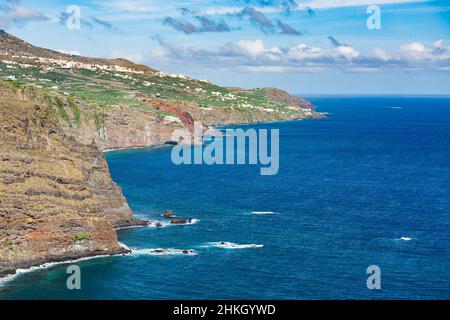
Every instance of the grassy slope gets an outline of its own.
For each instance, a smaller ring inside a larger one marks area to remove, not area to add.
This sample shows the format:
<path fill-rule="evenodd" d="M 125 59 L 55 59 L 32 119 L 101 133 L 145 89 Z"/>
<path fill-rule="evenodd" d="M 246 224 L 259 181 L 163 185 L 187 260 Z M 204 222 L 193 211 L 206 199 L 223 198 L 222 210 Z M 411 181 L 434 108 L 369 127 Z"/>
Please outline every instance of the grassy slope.
<path fill-rule="evenodd" d="M 77 69 L 72 72 L 62 71 L 57 71 L 45 73 L 40 72 L 38 68 L 22 68 L 18 66 L 8 68 L 6 64 L 0 62 L 0 77 L 14 76 L 19 84 L 29 84 L 40 87 L 48 91 L 52 91 L 70 95 L 88 104 L 103 107 L 114 105 L 119 105 L 145 109 L 157 113 L 162 112 L 141 103 L 142 98 L 152 97 L 160 99 L 176 104 L 190 104 L 195 106 L 200 110 L 212 110 L 220 112 L 233 112 L 238 122 L 256 122 L 300 118 L 304 117 L 304 112 L 300 110 L 294 110 L 284 101 L 279 101 L 269 98 L 265 90 L 239 90 L 220 87 L 210 83 L 189 79 L 174 78 L 167 76 L 162 77 L 155 73 L 147 73 L 143 75 L 130 75 L 130 78 L 124 78 L 112 72 L 102 71 L 91 71 L 83 69 Z M 257 115 L 254 121 L 252 114 Z"/>

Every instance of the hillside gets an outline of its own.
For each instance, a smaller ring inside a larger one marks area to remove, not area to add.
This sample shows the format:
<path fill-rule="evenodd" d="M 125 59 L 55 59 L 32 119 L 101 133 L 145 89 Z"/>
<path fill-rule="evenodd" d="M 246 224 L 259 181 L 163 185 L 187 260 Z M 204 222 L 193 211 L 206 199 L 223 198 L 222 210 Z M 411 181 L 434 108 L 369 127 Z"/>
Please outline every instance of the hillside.
<path fill-rule="evenodd" d="M 13 272 L 18 268 L 24 268 L 50 261 L 58 261 L 93 255 L 121 253 L 125 250 L 118 245 L 115 228 L 144 223 L 134 219 L 121 190 L 111 179 L 106 162 L 101 151 L 107 149 L 160 145 L 168 142 L 174 129 L 183 128 L 192 129 L 193 121 L 200 120 L 206 125 L 253 123 L 257 122 L 314 118 L 322 118 L 308 102 L 274 88 L 250 90 L 220 87 L 205 81 L 200 81 L 180 75 L 171 75 L 122 59 L 107 60 L 68 55 L 34 46 L 5 32 L 0 30 L 0 166 L 0 276 Z"/>
<path fill-rule="evenodd" d="M 76 103 L 88 105 L 86 118 L 99 118 L 105 141 L 98 141 L 101 146 L 107 148 L 117 147 L 120 142 L 109 140 L 108 132 L 118 132 L 113 128 L 108 127 L 115 121 L 108 116 L 117 114 L 110 109 L 119 109 L 132 119 L 136 119 L 136 113 L 143 114 L 150 120 L 145 123 L 161 123 L 180 122 L 185 126 L 189 125 L 189 118 L 202 121 L 205 125 L 220 124 L 236 124 L 321 117 L 306 100 L 291 96 L 286 92 L 272 88 L 250 90 L 220 87 L 205 81 L 194 80 L 183 75 L 171 75 L 122 59 L 107 60 L 68 55 L 34 46 L 5 32 L 0 32 L 0 77 L 12 81 L 17 84 L 28 84 L 50 93 L 58 93 L 72 98 Z M 148 145 L 149 141 L 142 137 L 138 138 L 133 136 L 136 144 Z M 134 129 L 140 134 L 148 131 L 145 126 L 139 125 Z M 78 114 L 75 125 L 80 125 Z M 151 140 L 156 144 L 160 142 Z"/>

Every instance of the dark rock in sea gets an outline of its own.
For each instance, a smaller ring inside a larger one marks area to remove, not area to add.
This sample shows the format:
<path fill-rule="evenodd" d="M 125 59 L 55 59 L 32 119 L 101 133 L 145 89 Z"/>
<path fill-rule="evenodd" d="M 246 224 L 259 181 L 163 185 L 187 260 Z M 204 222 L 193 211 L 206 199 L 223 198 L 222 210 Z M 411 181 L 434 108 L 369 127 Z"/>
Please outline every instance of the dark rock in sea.
<path fill-rule="evenodd" d="M 174 146 L 179 144 L 177 143 L 179 142 L 173 141 L 167 141 L 163 144 L 168 145 Z"/>
<path fill-rule="evenodd" d="M 173 224 L 186 224 L 187 222 L 187 220 L 182 218 L 176 218 L 172 219 L 170 223 Z"/>

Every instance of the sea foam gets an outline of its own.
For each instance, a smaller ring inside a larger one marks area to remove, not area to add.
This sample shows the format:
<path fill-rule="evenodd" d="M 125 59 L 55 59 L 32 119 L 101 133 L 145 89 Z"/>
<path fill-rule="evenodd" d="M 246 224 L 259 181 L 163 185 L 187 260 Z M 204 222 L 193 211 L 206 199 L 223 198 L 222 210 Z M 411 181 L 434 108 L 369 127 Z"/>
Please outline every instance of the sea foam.
<path fill-rule="evenodd" d="M 257 248 L 261 248 L 265 246 L 261 244 L 238 244 L 230 242 L 213 242 L 209 244 L 215 247 L 227 249 L 244 249 Z"/>
<path fill-rule="evenodd" d="M 197 251 L 190 249 L 185 249 L 187 250 L 168 248 L 169 249 L 160 248 L 157 248 L 153 249 L 134 249 L 132 250 L 132 254 L 139 255 L 158 255 L 156 256 L 165 255 L 198 255 Z"/>
<path fill-rule="evenodd" d="M 257 215 L 267 215 L 276 214 L 275 212 L 271 211 L 253 211 L 250 213 Z"/>
<path fill-rule="evenodd" d="M 42 264 L 38 266 L 34 266 L 26 269 L 16 269 L 16 273 L 8 275 L 4 277 L 0 278 L 0 287 L 4 286 L 8 282 L 13 280 L 20 275 L 41 270 L 49 269 L 55 266 L 62 265 L 68 265 L 77 263 L 90 260 L 109 257 L 119 256 L 123 256 L 125 254 L 118 254 L 114 255 L 100 255 L 89 257 L 85 257 L 73 260 L 69 260 L 58 262 L 51 262 Z M 121 247 L 128 248 L 126 245 L 119 243 Z"/>

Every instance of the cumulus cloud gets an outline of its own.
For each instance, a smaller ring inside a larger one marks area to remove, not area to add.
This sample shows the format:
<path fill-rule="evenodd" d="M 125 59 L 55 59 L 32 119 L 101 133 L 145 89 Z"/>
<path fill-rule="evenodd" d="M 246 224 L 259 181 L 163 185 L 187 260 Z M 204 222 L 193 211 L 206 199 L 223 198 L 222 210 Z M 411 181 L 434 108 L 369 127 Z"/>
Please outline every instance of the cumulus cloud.
<path fill-rule="evenodd" d="M 402 45 L 396 50 L 389 51 L 379 48 L 367 53 L 363 53 L 348 45 L 337 43 L 330 48 L 323 48 L 302 43 L 297 44 L 286 47 L 268 47 L 261 39 L 251 40 L 241 40 L 228 43 L 215 50 L 206 50 L 172 43 L 158 39 L 160 46 L 153 52 L 157 54 L 153 58 L 167 61 L 184 63 L 189 60 L 200 66 L 215 68 L 220 64 L 230 69 L 264 72 L 298 72 L 299 70 L 313 72 L 327 69 L 336 68 L 346 72 L 376 72 L 391 68 L 410 70 L 422 69 L 448 71 L 450 67 L 450 48 L 441 39 L 430 46 L 417 42 Z"/>

